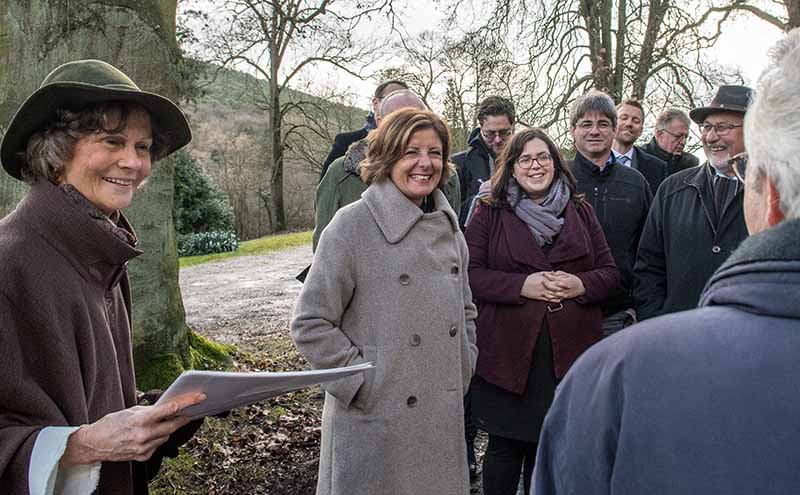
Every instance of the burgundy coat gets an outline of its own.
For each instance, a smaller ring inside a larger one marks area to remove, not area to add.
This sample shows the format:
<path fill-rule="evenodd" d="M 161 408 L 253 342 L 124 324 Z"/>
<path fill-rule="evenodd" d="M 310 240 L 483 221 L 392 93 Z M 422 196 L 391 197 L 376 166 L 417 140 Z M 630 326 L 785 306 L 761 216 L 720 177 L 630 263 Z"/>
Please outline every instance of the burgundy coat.
<path fill-rule="evenodd" d="M 492 384 L 518 394 L 524 393 L 538 335 L 544 318 L 548 318 L 556 377 L 563 377 L 577 357 L 602 337 L 602 318 L 600 303 L 616 291 L 620 283 L 618 271 L 592 207 L 585 201 L 577 208 L 571 200 L 565 210 L 565 220 L 561 231 L 547 256 L 538 245 L 529 229 L 511 209 L 490 207 L 484 203 L 477 209 L 465 234 L 469 250 L 469 279 L 472 293 L 478 307 L 477 330 L 478 358 L 476 374 Z M 559 270 L 579 276 L 587 290 L 583 296 L 556 304 L 524 298 L 520 294 L 524 281 L 530 273 Z"/>

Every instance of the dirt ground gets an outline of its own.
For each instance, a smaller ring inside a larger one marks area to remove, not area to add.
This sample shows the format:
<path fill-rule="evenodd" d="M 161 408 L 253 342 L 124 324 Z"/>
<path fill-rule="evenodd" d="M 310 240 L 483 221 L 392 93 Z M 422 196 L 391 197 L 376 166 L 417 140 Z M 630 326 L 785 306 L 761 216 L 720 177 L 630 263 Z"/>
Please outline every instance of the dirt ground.
<path fill-rule="evenodd" d="M 247 345 L 252 340 L 276 332 L 287 332 L 295 300 L 302 285 L 294 278 L 312 259 L 311 245 L 307 245 L 258 256 L 247 256 L 193 266 L 180 271 L 180 283 L 188 326 L 216 341 L 237 345 Z"/>
<path fill-rule="evenodd" d="M 155 494 L 267 494 L 300 495 L 313 494 L 316 482 L 322 401 L 320 389 L 316 388 L 274 399 L 268 403 L 251 406 L 235 411 L 226 419 L 210 418 L 178 459 L 168 462 L 153 485 Z M 296 351 L 289 336 L 289 325 L 295 300 L 302 286 L 294 278 L 313 258 L 309 245 L 258 256 L 242 257 L 181 269 L 180 283 L 189 326 L 212 340 L 235 345 L 240 350 L 234 357 L 236 370 L 247 371 L 303 369 L 307 364 Z M 485 438 L 482 433 L 478 439 L 479 460 L 485 447 Z M 481 493 L 479 481 L 473 487 L 472 493 Z"/>

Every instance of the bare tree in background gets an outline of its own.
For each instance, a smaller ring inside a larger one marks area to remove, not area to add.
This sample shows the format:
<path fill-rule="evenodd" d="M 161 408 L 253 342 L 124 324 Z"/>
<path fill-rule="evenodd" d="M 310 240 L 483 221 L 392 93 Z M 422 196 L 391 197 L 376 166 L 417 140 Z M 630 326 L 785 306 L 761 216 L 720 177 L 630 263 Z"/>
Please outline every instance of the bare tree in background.
<path fill-rule="evenodd" d="M 511 39 L 517 78 L 522 84 L 510 90 L 515 95 L 520 119 L 542 127 L 563 123 L 567 110 L 576 97 L 593 87 L 606 91 L 617 101 L 631 97 L 661 104 L 678 104 L 685 107 L 694 106 L 698 98 L 705 97 L 714 85 L 742 79 L 737 73 L 729 73 L 705 61 L 703 55 L 718 39 L 725 23 L 736 9 L 726 8 L 744 1 L 688 0 L 680 3 L 670 0 L 496 0 L 486 21 L 466 35 L 479 37 L 486 42 L 503 43 Z M 471 2 L 463 0 L 455 3 L 452 17 Z"/>
<path fill-rule="evenodd" d="M 517 82 L 515 78 L 517 68 L 511 60 L 511 55 L 505 43 L 473 33 L 457 38 L 446 30 L 422 31 L 415 36 L 399 33 L 399 41 L 393 45 L 393 52 L 396 58 L 395 64 L 379 72 L 377 80 L 400 79 L 406 82 L 412 90 L 416 92 L 431 109 L 440 110 L 447 120 L 454 138 L 454 149 L 458 150 L 466 146 L 467 136 L 476 123 L 475 112 L 480 101 L 490 95 L 500 95 L 514 99 Z"/>
<path fill-rule="evenodd" d="M 359 75 L 360 68 L 372 59 L 379 45 L 358 44 L 354 35 L 369 16 L 384 13 L 391 15 L 391 0 L 364 1 L 354 0 L 222 0 L 215 3 L 214 22 L 207 22 L 204 27 L 207 37 L 200 55 L 225 67 L 245 67 L 267 81 L 261 89 L 259 105 L 268 115 L 267 137 L 270 158 L 265 159 L 264 167 L 269 171 L 269 192 L 273 230 L 278 231 L 287 229 L 284 202 L 284 154 L 287 142 L 293 136 L 283 128 L 288 114 L 293 111 L 302 111 L 315 103 L 284 97 L 287 90 L 306 70 L 320 64 L 328 64 L 355 75 Z"/>
<path fill-rule="evenodd" d="M 765 0 L 759 5 L 755 5 L 751 2 L 742 0 L 731 2 L 732 5 L 721 7 L 721 10 L 727 10 L 747 12 L 763 20 L 784 31 L 788 31 L 794 28 L 800 27 L 800 0 Z"/>

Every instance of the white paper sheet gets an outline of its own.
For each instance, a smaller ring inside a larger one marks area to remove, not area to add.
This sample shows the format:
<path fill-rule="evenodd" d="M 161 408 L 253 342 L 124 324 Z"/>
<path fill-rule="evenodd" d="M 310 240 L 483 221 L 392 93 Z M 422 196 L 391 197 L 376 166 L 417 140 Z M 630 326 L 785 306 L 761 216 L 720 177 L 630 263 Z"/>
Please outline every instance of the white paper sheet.
<path fill-rule="evenodd" d="M 180 414 L 190 416 L 194 419 L 234 409 L 286 393 L 360 373 L 374 367 L 370 362 L 336 369 L 283 372 L 255 372 L 251 373 L 239 372 L 201 371 L 192 370 L 183 372 L 170 386 L 158 400 L 157 405 L 173 397 L 187 393 L 202 392 L 208 397 L 201 403 L 184 409 Z"/>

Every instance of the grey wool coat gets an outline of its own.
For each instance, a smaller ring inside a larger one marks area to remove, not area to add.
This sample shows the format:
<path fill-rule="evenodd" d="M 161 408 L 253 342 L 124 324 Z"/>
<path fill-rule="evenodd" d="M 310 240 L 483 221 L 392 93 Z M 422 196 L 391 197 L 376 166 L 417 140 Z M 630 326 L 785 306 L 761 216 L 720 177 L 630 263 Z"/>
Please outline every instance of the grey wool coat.
<path fill-rule="evenodd" d="M 322 440 L 317 495 L 428 494 L 469 494 L 468 471 L 464 441 L 462 400 L 474 370 L 477 357 L 474 320 L 476 313 L 467 279 L 468 251 L 455 214 L 440 189 L 434 191 L 435 211 L 425 214 L 388 179 L 370 185 L 360 200 L 342 208 L 322 234 L 309 275 L 297 300 L 291 333 L 300 351 L 314 368 L 332 368 L 372 361 L 375 370 L 324 385 L 326 396 L 322 421 Z"/>

